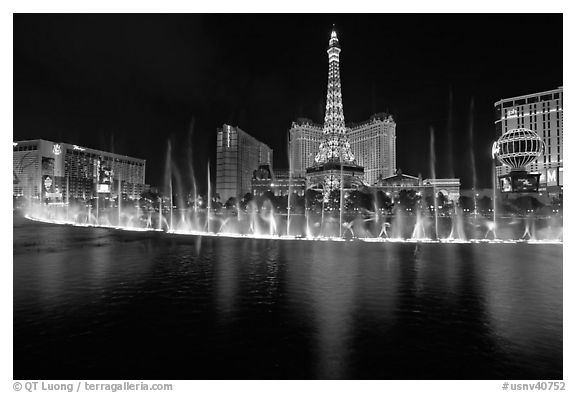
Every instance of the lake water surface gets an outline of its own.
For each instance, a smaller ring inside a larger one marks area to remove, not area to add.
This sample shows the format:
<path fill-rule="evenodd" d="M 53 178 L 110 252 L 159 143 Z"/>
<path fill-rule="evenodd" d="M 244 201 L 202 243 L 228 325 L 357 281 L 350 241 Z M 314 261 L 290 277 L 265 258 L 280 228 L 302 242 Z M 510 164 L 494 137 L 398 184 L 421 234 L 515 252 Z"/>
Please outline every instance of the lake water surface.
<path fill-rule="evenodd" d="M 98 228 L 82 228 L 33 222 L 14 216 L 14 379 L 301 379 L 330 378 L 363 379 L 562 379 L 562 246 L 526 244 L 425 244 L 285 241 L 182 236 L 147 232 L 137 233 Z"/>

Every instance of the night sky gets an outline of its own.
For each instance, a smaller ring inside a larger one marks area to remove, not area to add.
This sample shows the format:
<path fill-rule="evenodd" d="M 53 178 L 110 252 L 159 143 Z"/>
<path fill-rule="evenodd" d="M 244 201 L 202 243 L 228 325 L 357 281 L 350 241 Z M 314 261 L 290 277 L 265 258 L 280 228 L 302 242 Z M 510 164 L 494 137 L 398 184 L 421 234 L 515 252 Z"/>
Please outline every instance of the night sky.
<path fill-rule="evenodd" d="M 460 177 L 464 188 L 472 187 L 471 150 L 475 152 L 479 187 L 490 187 L 492 141 L 496 139 L 493 103 L 499 99 L 551 89 L 562 85 L 562 14 L 492 15 L 433 14 L 309 15 L 290 14 L 268 15 L 21 15 L 14 15 L 14 140 L 42 138 L 115 152 L 147 159 L 147 182 L 153 186 L 162 184 L 168 139 L 172 140 L 174 159 L 183 172 L 186 165 L 187 140 L 192 140 L 193 164 L 198 180 L 204 183 L 208 160 L 214 165 L 216 133 L 223 123 L 236 125 L 274 149 L 274 168 L 287 168 L 287 133 L 292 121 L 301 116 L 322 123 L 328 70 L 326 49 L 333 22 L 336 26 L 342 50 L 340 58 L 345 122 L 361 122 L 378 112 L 391 112 L 397 123 L 397 166 L 407 174 L 430 176 L 429 145 L 430 126 L 436 131 L 437 177 Z M 474 98 L 474 142 L 469 139 L 470 101 Z"/>

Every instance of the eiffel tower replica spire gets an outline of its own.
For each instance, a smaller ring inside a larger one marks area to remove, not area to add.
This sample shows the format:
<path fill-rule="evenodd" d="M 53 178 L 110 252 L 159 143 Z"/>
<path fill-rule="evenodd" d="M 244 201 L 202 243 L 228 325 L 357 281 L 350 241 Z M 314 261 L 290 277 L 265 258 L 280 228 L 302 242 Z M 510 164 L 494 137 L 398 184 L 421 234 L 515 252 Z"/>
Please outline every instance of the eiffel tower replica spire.
<path fill-rule="evenodd" d="M 341 49 L 334 26 L 331 33 L 327 51 L 329 65 L 326 108 L 323 129 L 323 139 L 316 154 L 313 166 L 307 169 L 306 175 L 308 188 L 324 192 L 324 200 L 327 202 L 331 191 L 343 188 L 348 189 L 362 185 L 363 167 L 356 165 L 354 156 L 346 132 L 344 117 L 341 86 L 339 57 Z"/>
<path fill-rule="evenodd" d="M 354 156 L 351 151 L 346 132 L 344 117 L 341 87 L 339 57 L 341 50 L 335 29 L 333 28 L 327 51 L 329 62 L 329 68 L 326 107 L 323 129 L 324 139 L 315 158 L 315 163 L 324 164 L 328 162 L 335 162 L 339 163 L 341 159 L 345 163 L 354 164 Z"/>

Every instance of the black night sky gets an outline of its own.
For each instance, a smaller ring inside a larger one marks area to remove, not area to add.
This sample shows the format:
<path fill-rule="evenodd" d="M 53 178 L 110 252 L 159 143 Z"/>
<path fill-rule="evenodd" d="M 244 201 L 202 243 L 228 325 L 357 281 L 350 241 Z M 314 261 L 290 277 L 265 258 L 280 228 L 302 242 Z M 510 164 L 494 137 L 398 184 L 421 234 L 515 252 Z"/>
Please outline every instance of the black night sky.
<path fill-rule="evenodd" d="M 326 51 L 331 27 L 335 23 L 342 49 L 341 72 L 345 121 L 360 122 L 377 112 L 391 112 L 397 123 L 397 166 L 407 174 L 429 176 L 429 129 L 434 126 L 438 161 L 436 177 L 461 177 L 463 188 L 471 188 L 470 149 L 474 149 L 480 187 L 489 187 L 491 168 L 490 148 L 495 136 L 493 103 L 498 99 L 552 89 L 562 85 L 562 14 L 403 14 L 303 15 L 297 14 L 183 15 L 20 15 L 14 15 L 14 140 L 42 138 L 116 152 L 147 159 L 147 183 L 161 186 L 168 138 L 172 138 L 174 158 L 181 168 L 186 167 L 186 144 L 192 131 L 193 162 L 198 180 L 204 182 L 208 160 L 214 164 L 216 129 L 225 123 L 239 126 L 274 149 L 274 167 L 287 168 L 287 132 L 293 120 L 303 116 L 322 123 L 328 67 Z M 473 143 L 469 137 L 470 101 L 475 101 Z"/>

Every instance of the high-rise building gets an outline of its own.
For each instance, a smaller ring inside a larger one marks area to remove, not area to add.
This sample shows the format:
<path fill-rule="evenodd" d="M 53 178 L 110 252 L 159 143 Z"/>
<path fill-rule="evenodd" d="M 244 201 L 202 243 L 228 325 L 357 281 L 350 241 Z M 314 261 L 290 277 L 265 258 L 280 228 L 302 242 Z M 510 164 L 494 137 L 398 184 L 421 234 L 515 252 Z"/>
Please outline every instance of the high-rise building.
<path fill-rule="evenodd" d="M 391 115 L 383 113 L 372 115 L 369 120 L 356 125 L 351 124 L 348 130 L 348 134 L 352 151 L 355 155 L 357 164 L 364 167 L 364 182 L 369 185 L 373 185 L 380 178 L 391 176 L 396 173 L 396 124 Z"/>
<path fill-rule="evenodd" d="M 145 177 L 145 160 L 66 143 L 57 143 L 45 140 L 14 141 L 13 146 L 13 196 L 62 202 L 71 198 L 80 199 L 88 199 L 100 194 L 105 193 L 117 196 L 121 187 L 121 192 L 131 199 L 136 199 L 146 190 Z"/>
<path fill-rule="evenodd" d="M 544 153 L 536 160 L 527 166 L 526 170 L 530 173 L 540 173 L 540 190 L 553 194 L 562 192 L 563 182 L 563 87 L 557 89 L 499 100 L 494 104 L 495 110 L 495 126 L 498 134 L 503 134 L 512 129 L 526 128 L 536 132 L 544 142 L 545 146 Z M 497 166 L 496 170 L 498 177 L 511 171 L 509 167 L 503 165 Z"/>
<path fill-rule="evenodd" d="M 391 115 L 380 113 L 372 116 L 368 120 L 358 124 L 349 124 L 346 128 L 351 150 L 356 159 L 357 164 L 364 167 L 364 182 L 369 185 L 373 185 L 378 179 L 393 176 L 396 172 L 396 124 Z M 314 164 L 314 159 L 323 138 L 323 126 L 315 123 L 308 119 L 301 118 L 293 122 L 289 132 L 290 138 L 290 154 L 293 176 L 305 176 L 306 169 Z"/>
<path fill-rule="evenodd" d="M 261 164 L 267 164 L 272 166 L 273 158 L 273 150 L 265 144 L 259 141 L 239 128 L 224 124 L 222 128 L 218 129 L 217 138 L 216 192 L 219 194 L 221 201 L 225 202 L 231 197 L 240 197 L 250 192 L 253 172 L 258 169 Z"/>
<path fill-rule="evenodd" d="M 306 173 L 306 169 L 312 166 L 316 155 L 319 149 L 320 144 L 323 138 L 323 129 L 322 125 L 312 122 L 312 120 L 304 118 L 300 118 L 293 122 L 289 131 L 289 157 L 291 169 L 294 177 L 304 177 Z"/>

